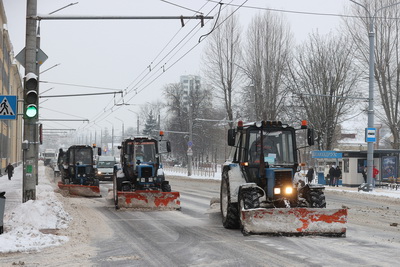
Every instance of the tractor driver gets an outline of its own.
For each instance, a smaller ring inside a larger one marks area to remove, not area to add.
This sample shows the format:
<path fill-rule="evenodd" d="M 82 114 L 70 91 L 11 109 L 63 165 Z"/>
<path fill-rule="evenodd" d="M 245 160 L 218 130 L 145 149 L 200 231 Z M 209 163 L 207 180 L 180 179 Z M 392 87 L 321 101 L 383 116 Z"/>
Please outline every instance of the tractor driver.
<path fill-rule="evenodd" d="M 142 147 L 143 146 L 137 146 L 136 149 L 136 155 L 135 153 L 136 160 L 138 160 L 143 161 L 144 157 L 144 153 Z"/>

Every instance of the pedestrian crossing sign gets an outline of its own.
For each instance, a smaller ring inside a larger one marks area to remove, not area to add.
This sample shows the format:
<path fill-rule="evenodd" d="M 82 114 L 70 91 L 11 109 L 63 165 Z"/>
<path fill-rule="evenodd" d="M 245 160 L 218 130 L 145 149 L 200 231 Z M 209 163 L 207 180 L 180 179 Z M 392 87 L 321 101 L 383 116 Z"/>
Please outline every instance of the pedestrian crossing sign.
<path fill-rule="evenodd" d="M 15 120 L 17 115 L 17 96 L 9 95 L 0 95 L 0 120 Z"/>

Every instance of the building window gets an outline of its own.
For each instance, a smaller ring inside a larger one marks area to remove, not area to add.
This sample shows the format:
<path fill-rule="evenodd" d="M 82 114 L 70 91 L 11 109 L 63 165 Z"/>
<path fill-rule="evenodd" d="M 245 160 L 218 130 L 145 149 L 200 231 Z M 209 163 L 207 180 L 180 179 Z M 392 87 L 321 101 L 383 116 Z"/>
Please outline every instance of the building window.
<path fill-rule="evenodd" d="M 343 159 L 343 163 L 344 165 L 343 168 L 344 166 L 343 170 L 345 173 L 349 173 L 349 159 Z"/>

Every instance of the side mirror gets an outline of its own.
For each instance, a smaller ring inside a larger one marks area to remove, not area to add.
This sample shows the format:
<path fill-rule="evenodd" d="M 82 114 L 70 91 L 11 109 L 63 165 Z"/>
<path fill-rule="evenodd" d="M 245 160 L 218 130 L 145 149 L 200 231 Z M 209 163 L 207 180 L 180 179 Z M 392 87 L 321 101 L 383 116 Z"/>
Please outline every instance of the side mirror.
<path fill-rule="evenodd" d="M 313 146 L 314 144 L 314 129 L 307 129 L 307 141 L 309 146 Z"/>
<path fill-rule="evenodd" d="M 98 149 L 97 153 L 100 157 L 102 153 L 102 151 L 101 147 L 98 147 Z"/>
<path fill-rule="evenodd" d="M 228 146 L 234 146 L 235 144 L 235 139 L 236 133 L 235 129 L 229 129 L 228 132 L 228 138 L 227 143 L 228 141 Z"/>

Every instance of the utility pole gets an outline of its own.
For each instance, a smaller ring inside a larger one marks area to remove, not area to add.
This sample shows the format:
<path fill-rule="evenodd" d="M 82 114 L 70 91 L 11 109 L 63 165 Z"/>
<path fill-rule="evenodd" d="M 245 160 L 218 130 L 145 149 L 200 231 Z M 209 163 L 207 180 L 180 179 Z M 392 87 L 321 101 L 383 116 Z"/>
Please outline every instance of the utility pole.
<path fill-rule="evenodd" d="M 192 127 L 193 123 L 192 114 L 192 107 L 191 100 L 190 100 L 189 101 L 189 137 L 187 154 L 188 158 L 188 176 L 191 176 L 192 174 L 192 161 L 193 153 L 192 148 L 193 142 L 192 137 L 193 139 L 193 131 Z M 189 98 L 190 99 L 190 96 Z"/>
<path fill-rule="evenodd" d="M 24 130 L 23 137 L 24 139 L 23 144 L 23 183 L 22 202 L 24 203 L 30 200 L 36 200 L 36 184 L 38 173 L 38 153 L 39 149 L 38 138 L 38 130 L 37 126 L 38 118 L 34 116 L 27 119 L 25 115 L 27 111 L 26 111 L 24 106 Z M 29 74 L 34 74 L 38 75 L 37 52 L 38 48 L 37 47 L 38 41 L 36 32 L 37 28 L 37 21 L 31 18 L 37 16 L 37 0 L 27 0 L 26 38 L 25 51 L 25 68 L 24 91 L 24 100 L 27 100 L 30 86 L 28 86 L 28 81 L 32 78 L 33 83 L 35 78 Z M 38 82 L 37 84 L 35 89 L 38 96 Z M 37 108 L 35 112 L 39 112 Z M 36 77 L 36 83 L 38 80 Z"/>
<path fill-rule="evenodd" d="M 352 2 L 362 7 L 368 14 L 368 25 L 369 30 L 368 34 L 369 40 L 369 94 L 368 117 L 368 127 L 366 131 L 366 135 L 370 131 L 372 131 L 374 136 L 375 136 L 376 129 L 374 127 L 374 80 L 375 82 L 374 71 L 375 58 L 374 49 L 374 41 L 375 37 L 374 26 L 374 21 L 378 12 L 389 7 L 400 4 L 400 1 L 380 8 L 376 10 L 374 14 L 371 14 L 367 7 L 353 0 L 349 0 Z M 366 137 L 367 145 L 367 191 L 372 191 L 373 169 L 374 142 L 373 138 L 369 139 L 367 135 Z"/>

